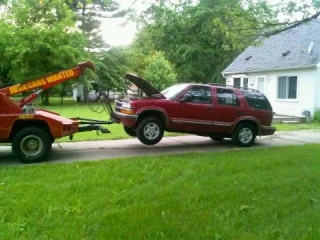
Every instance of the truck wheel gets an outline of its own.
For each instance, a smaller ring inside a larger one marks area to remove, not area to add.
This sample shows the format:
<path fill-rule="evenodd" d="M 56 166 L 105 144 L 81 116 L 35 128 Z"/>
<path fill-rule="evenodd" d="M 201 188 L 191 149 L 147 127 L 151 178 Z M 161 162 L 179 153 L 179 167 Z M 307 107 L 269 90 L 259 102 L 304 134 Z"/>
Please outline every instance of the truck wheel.
<path fill-rule="evenodd" d="M 45 160 L 45 159 L 50 152 L 52 146 L 52 142 L 47 132 L 37 127 L 27 127 L 18 132 L 14 137 L 12 143 L 12 150 L 15 155 L 19 158 L 21 162 L 26 164 L 38 162 Z"/>
<path fill-rule="evenodd" d="M 131 128 L 127 127 L 128 126 L 123 125 L 123 128 L 126 133 L 127 134 L 132 137 L 136 137 L 137 135 L 136 136 L 136 131 Z"/>
<path fill-rule="evenodd" d="M 248 147 L 250 146 L 254 143 L 256 136 L 255 130 L 252 124 L 244 124 L 246 123 L 238 125 L 235 131 L 232 136 L 232 140 L 235 145 L 237 146 L 244 147 Z"/>
<path fill-rule="evenodd" d="M 136 132 L 138 138 L 143 144 L 148 145 L 153 145 L 159 142 L 162 138 L 164 133 L 164 129 L 163 125 L 161 121 L 154 117 L 149 117 L 142 120 L 141 121 L 138 125 Z"/>

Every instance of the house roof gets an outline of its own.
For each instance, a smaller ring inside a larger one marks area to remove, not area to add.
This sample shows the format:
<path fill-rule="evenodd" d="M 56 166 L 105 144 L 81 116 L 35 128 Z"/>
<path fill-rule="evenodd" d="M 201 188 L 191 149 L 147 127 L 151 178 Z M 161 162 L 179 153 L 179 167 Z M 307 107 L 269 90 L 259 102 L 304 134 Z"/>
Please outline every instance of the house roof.
<path fill-rule="evenodd" d="M 244 73 L 248 72 L 278 69 L 283 69 L 297 67 L 305 67 L 318 64 L 320 57 L 320 19 L 317 19 L 288 30 L 265 39 L 259 45 L 249 47 L 236 58 L 222 73 L 226 74 L 229 73 Z"/>

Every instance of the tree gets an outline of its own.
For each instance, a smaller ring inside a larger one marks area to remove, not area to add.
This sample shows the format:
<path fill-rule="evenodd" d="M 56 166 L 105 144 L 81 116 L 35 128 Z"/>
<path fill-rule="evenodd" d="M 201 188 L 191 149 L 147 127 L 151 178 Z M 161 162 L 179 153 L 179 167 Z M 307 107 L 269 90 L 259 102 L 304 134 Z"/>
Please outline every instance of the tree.
<path fill-rule="evenodd" d="M 125 89 L 126 85 L 122 78 L 128 70 L 129 60 L 128 52 L 124 48 L 120 47 L 116 47 L 104 52 L 98 53 L 95 61 L 96 65 L 96 75 L 97 81 L 101 86 L 105 90 L 109 91 L 114 90 L 119 90 L 121 91 Z"/>
<path fill-rule="evenodd" d="M 178 5 L 166 5 L 164 0 L 157 5 L 153 5 L 143 14 L 140 23 L 143 23 L 143 29 L 139 34 L 137 40 L 141 48 L 143 44 L 151 42 L 152 47 L 157 51 L 162 51 L 167 59 L 176 66 L 179 81 L 195 81 L 200 82 L 217 81 L 221 80 L 220 73 L 226 65 L 232 58 L 250 44 L 256 36 L 258 25 L 257 21 L 251 20 L 261 16 L 265 18 L 271 14 L 267 10 L 261 9 L 257 12 L 256 8 L 250 7 L 245 9 L 238 0 L 220 1 L 209 1 L 201 0 L 198 5 L 189 4 L 190 1 L 183 1 Z M 233 30 L 240 26 L 242 27 L 242 32 Z"/>
<path fill-rule="evenodd" d="M 147 60 L 147 64 L 145 69 L 143 72 L 143 78 L 150 82 L 156 89 L 161 90 L 162 90 L 172 85 L 177 82 L 176 75 L 174 71 L 174 69 L 171 63 L 165 59 L 165 58 L 163 54 L 164 53 L 158 52 L 153 55 Z"/>
<path fill-rule="evenodd" d="M 134 46 L 142 53 L 146 53 L 154 51 L 162 51 L 164 55 L 177 69 L 177 76 L 179 81 L 214 82 L 224 81 L 220 73 L 237 55 L 250 45 L 255 44 L 260 44 L 257 40 L 264 36 L 266 37 L 296 26 L 304 22 L 317 17 L 320 13 L 312 14 L 320 7 L 320 0 L 308 1 L 311 3 L 307 5 L 305 0 L 302 5 L 295 1 L 279 2 L 278 4 L 272 5 L 267 1 L 262 0 L 258 1 L 246 0 L 206 0 L 194 1 L 182 0 L 173 4 L 168 1 L 158 1 L 150 6 L 139 18 L 140 30 Z M 279 14 L 291 17 L 279 22 Z M 301 19 L 292 19 L 292 15 L 302 13 Z"/>
<path fill-rule="evenodd" d="M 65 0 L 67 4 L 76 14 L 76 20 L 80 22 L 79 28 L 82 30 L 88 40 L 88 44 L 87 47 L 89 51 L 95 51 L 109 47 L 104 41 L 100 33 L 101 19 L 105 18 L 107 17 L 112 17 L 112 13 L 108 16 L 104 13 L 108 13 L 115 12 L 120 5 L 112 0 Z M 123 16 L 121 14 L 116 16 Z"/>
<path fill-rule="evenodd" d="M 70 67 L 86 58 L 86 53 L 84 49 L 85 44 L 85 40 L 81 32 L 78 31 L 73 20 L 73 12 L 66 6 L 62 0 L 52 0 L 39 5 L 39 2 L 34 0 L 23 0 L 25 1 L 12 2 L 9 10 L 6 16 L 1 19 L 2 24 L 7 25 L 11 25 L 10 31 L 11 37 L 9 42 L 5 47 L 5 52 L 10 60 L 10 75 L 15 82 L 20 82 L 24 79 L 28 79 L 48 73 Z M 43 99 L 45 104 L 49 104 L 49 94 L 46 92 Z"/>
<path fill-rule="evenodd" d="M 86 50 L 91 53 L 92 58 L 95 58 L 95 55 L 102 55 L 98 52 L 104 51 L 111 46 L 105 43 L 101 34 L 100 28 L 101 24 L 101 19 L 110 16 L 106 16 L 105 13 L 115 12 L 120 5 L 112 0 L 65 0 L 68 6 L 73 10 L 76 15 L 76 21 L 80 22 L 79 27 L 86 38 L 87 39 Z M 84 85 L 84 101 L 87 102 L 88 90 L 88 83 L 87 79 L 83 78 L 82 84 Z M 101 62 L 97 57 L 98 72 L 106 67 Z"/>
<path fill-rule="evenodd" d="M 9 48 L 11 47 L 11 40 L 14 36 L 13 37 L 12 25 L 6 23 L 2 21 L 0 23 L 0 33 L 1 31 L 0 43 L 0 87 L 3 87 L 14 84 L 12 77 L 12 68 L 10 52 Z"/>

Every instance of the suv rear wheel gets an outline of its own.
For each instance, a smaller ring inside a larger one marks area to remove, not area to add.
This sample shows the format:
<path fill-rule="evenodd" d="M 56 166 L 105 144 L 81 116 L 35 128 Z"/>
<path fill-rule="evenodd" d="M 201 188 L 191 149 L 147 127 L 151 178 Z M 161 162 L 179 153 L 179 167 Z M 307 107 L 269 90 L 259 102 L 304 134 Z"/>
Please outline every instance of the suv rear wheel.
<path fill-rule="evenodd" d="M 164 133 L 164 129 L 163 125 L 161 121 L 154 117 L 148 117 L 146 118 L 141 120 L 136 129 L 136 133 L 138 138 L 143 144 L 148 145 L 153 145 L 159 142 L 162 138 Z"/>
<path fill-rule="evenodd" d="M 253 125 L 248 123 L 242 123 L 244 124 L 239 124 L 236 129 L 232 136 L 232 140 L 235 145 L 238 146 L 243 147 L 247 147 L 251 146 L 254 142 L 256 137 L 255 129 Z"/>

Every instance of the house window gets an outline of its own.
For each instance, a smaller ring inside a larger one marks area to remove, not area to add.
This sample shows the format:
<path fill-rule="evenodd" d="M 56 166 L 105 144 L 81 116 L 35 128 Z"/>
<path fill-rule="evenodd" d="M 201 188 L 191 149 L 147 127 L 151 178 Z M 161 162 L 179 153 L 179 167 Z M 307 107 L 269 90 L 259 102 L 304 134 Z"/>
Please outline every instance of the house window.
<path fill-rule="evenodd" d="M 234 78 L 234 87 L 238 87 L 238 89 L 241 85 L 241 78 Z"/>
<path fill-rule="evenodd" d="M 248 88 L 248 78 L 243 78 L 243 88 Z"/>
<path fill-rule="evenodd" d="M 297 97 L 297 76 L 280 76 L 282 77 L 278 77 L 278 99 L 296 99 Z"/>
<path fill-rule="evenodd" d="M 233 86 L 237 88 L 243 87 L 244 88 L 248 88 L 248 78 L 234 78 L 233 81 L 234 79 L 233 84 Z"/>

